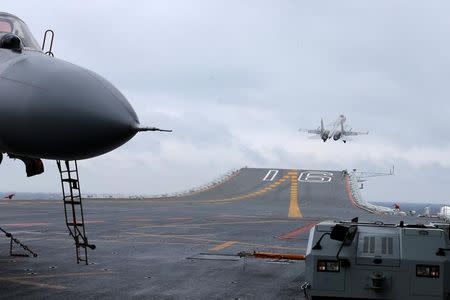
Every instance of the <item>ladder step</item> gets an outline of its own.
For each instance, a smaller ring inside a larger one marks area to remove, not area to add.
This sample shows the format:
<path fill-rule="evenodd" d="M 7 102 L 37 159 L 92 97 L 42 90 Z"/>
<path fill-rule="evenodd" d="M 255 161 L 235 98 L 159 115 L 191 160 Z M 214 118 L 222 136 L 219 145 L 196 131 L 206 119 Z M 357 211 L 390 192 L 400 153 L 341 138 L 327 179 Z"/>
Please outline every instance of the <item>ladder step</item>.
<path fill-rule="evenodd" d="M 70 178 L 65 178 L 61 180 L 64 182 L 78 182 L 78 179 Z"/>
<path fill-rule="evenodd" d="M 71 198 L 76 199 L 82 197 L 79 195 L 72 195 L 74 196 L 69 195 L 64 197 L 66 199 L 70 199 Z"/>
<path fill-rule="evenodd" d="M 96 245 L 92 244 L 84 243 L 79 243 L 78 246 L 79 247 L 85 248 L 89 248 L 93 250 L 96 249 Z"/>
<path fill-rule="evenodd" d="M 80 205 L 81 203 L 81 201 L 64 201 L 65 204 L 69 204 Z"/>
<path fill-rule="evenodd" d="M 66 223 L 67 225 L 68 226 L 80 226 L 81 227 L 85 225 L 82 223 L 77 223 L 70 222 Z"/>

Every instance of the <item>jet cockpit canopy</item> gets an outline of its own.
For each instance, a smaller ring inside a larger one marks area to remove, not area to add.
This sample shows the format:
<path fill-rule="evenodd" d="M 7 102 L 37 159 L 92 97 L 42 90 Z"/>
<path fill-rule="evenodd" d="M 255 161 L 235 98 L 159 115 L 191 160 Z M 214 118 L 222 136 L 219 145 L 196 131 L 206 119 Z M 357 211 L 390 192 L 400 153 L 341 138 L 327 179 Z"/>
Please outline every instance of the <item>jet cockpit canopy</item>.
<path fill-rule="evenodd" d="M 39 45 L 32 35 L 27 26 L 22 20 L 15 16 L 8 13 L 0 12 L 0 38 L 6 34 L 11 33 L 17 35 L 22 41 L 24 49 L 30 49 L 34 50 L 41 51 L 41 49 Z"/>

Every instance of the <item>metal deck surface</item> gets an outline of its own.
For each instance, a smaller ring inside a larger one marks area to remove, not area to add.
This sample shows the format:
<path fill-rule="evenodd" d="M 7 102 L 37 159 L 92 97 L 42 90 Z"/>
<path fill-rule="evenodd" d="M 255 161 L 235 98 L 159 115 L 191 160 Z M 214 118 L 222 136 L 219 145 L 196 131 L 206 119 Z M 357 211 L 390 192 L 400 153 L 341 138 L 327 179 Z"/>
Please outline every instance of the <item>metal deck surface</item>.
<path fill-rule="evenodd" d="M 305 253 L 309 229 L 321 220 L 332 219 L 350 219 L 357 216 L 362 220 L 381 220 L 387 222 L 398 222 L 400 218 L 372 215 L 355 207 L 348 196 L 348 178 L 338 171 L 277 170 L 244 168 L 223 183 L 204 191 L 178 197 L 146 199 L 84 199 L 84 209 L 87 222 L 87 236 L 98 248 L 89 252 L 90 265 L 76 265 L 74 245 L 65 228 L 62 201 L 42 201 L 4 200 L 0 202 L 0 225 L 40 255 L 35 258 L 9 257 L 9 239 L 0 237 L 0 299 L 7 299 L 302 299 L 299 285 L 303 279 L 304 265 L 302 261 L 246 259 L 235 256 L 239 252 L 265 251 L 287 253 Z"/>

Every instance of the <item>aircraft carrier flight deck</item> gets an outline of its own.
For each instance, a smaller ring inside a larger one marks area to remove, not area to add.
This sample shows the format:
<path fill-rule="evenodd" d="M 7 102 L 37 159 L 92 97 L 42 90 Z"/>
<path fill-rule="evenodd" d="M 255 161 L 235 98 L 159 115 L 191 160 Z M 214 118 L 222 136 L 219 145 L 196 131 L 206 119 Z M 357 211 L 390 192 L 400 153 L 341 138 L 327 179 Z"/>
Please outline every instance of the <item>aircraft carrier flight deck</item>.
<path fill-rule="evenodd" d="M 9 238 L 0 237 L 0 298 L 5 299 L 259 299 L 303 299 L 300 283 L 304 280 L 305 262 L 283 259 L 259 259 L 241 254 L 259 252 L 305 254 L 310 229 L 323 220 L 349 220 L 355 217 L 365 221 L 399 222 L 404 217 L 375 214 L 358 207 L 350 187 L 349 177 L 346 172 L 329 170 L 321 171 L 301 170 L 244 168 L 235 172 L 221 182 L 202 190 L 175 196 L 135 199 L 83 199 L 87 236 L 97 249 L 89 251 L 89 265 L 76 263 L 74 246 L 65 226 L 62 200 L 4 200 L 0 202 L 2 227 L 30 249 L 37 253 L 37 257 L 10 257 Z M 27 253 L 21 246 L 14 245 L 14 253 Z M 419 222 L 425 220 L 416 218 L 412 222 Z"/>

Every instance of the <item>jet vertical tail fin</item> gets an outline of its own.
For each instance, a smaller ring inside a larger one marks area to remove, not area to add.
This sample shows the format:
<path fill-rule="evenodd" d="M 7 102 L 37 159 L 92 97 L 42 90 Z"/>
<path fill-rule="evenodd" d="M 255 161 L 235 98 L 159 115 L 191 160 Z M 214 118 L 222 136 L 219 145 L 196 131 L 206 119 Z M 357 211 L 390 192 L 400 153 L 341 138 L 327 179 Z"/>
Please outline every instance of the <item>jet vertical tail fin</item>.
<path fill-rule="evenodd" d="M 324 131 L 324 127 L 323 118 L 321 118 L 321 130 L 322 134 Z"/>

